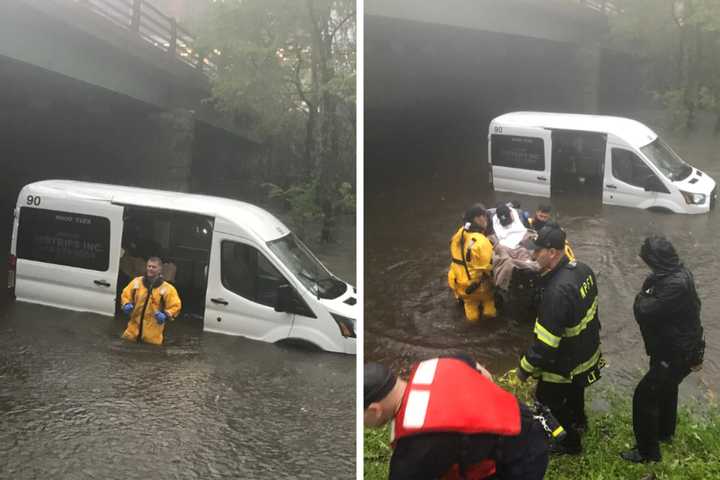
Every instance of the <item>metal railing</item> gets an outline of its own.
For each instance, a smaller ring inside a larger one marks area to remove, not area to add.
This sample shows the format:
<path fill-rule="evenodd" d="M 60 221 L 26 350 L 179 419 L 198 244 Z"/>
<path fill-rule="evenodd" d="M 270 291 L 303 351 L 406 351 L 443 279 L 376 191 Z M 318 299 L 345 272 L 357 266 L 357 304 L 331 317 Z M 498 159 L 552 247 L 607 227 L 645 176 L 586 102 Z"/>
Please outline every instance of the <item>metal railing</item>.
<path fill-rule="evenodd" d="M 208 74 L 215 73 L 216 67 L 208 55 L 201 55 L 195 48 L 195 38 L 190 32 L 179 24 L 175 18 L 166 15 L 146 0 L 73 0 L 78 5 L 84 7 L 110 21 L 120 27 L 135 33 L 142 39 L 155 47 L 164 51 L 171 57 L 178 59 L 183 62 Z"/>
<path fill-rule="evenodd" d="M 607 15 L 615 15 L 620 12 L 618 8 L 613 1 L 607 0 L 574 0 L 587 7 Z"/>

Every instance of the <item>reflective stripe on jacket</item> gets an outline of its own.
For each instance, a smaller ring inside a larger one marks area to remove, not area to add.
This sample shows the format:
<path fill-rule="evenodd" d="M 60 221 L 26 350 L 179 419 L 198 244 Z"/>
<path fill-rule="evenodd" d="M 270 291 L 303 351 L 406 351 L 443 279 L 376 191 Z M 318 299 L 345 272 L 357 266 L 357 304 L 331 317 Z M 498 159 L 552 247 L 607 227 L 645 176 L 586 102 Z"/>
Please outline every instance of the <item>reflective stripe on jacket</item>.
<path fill-rule="evenodd" d="M 601 327 L 598 312 L 598 294 L 595 275 L 588 266 L 580 262 L 571 262 L 565 256 L 556 267 L 541 278 L 542 297 L 534 330 L 535 337 L 533 343 L 521 360 L 520 367 L 529 374 L 548 382 L 559 383 L 571 383 L 573 379 L 595 367 L 601 359 L 599 331 Z"/>

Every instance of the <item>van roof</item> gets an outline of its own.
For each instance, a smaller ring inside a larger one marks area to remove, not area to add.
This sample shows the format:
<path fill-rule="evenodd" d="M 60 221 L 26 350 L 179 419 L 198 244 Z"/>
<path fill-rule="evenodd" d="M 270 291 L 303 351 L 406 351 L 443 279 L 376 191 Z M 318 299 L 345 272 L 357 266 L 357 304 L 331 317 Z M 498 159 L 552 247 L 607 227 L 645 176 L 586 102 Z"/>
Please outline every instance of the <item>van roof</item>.
<path fill-rule="evenodd" d="M 639 148 L 649 144 L 657 138 L 657 134 L 640 122 L 622 117 L 594 115 L 521 111 L 523 112 L 513 112 L 504 114 L 494 119 L 491 124 L 500 124 L 519 127 L 538 127 L 552 129 L 574 130 L 607 133 L 612 134 L 624 140 L 634 147 Z"/>
<path fill-rule="evenodd" d="M 146 207 L 200 214 L 223 219 L 241 226 L 257 235 L 264 241 L 270 241 L 286 235 L 290 230 L 272 214 L 252 204 L 226 198 L 161 190 L 68 180 L 44 180 L 29 184 L 25 188 L 36 194 L 58 198 L 75 199 L 82 201 L 92 200 L 99 201 L 106 201 L 118 204 Z"/>

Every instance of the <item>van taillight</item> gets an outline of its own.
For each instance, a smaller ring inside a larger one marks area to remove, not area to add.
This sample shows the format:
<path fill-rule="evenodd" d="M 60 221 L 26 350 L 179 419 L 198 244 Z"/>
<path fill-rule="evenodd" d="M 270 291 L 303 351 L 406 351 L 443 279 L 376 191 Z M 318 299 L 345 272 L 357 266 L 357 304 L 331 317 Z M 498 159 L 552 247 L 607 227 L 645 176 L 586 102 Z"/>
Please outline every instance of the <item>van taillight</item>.
<path fill-rule="evenodd" d="M 10 291 L 10 296 L 14 296 L 15 283 L 16 273 L 16 269 L 17 259 L 15 255 L 10 255 L 8 261 L 8 288 Z"/>

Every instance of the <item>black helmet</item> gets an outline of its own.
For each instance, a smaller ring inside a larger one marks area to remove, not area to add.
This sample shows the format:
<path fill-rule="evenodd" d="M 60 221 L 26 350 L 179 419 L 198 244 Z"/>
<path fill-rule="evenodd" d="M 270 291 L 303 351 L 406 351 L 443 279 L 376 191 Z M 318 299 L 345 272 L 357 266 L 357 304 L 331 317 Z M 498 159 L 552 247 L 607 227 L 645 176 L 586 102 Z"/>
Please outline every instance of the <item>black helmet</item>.
<path fill-rule="evenodd" d="M 395 385 L 397 378 L 388 368 L 383 365 L 376 363 L 366 363 L 364 369 L 364 409 L 367 409 L 370 404 L 381 400 L 387 396 L 392 390 Z"/>
<path fill-rule="evenodd" d="M 485 207 L 482 203 L 476 203 L 466 210 L 463 219 L 464 224 L 469 222 L 472 223 L 476 217 L 486 215 L 487 211 Z"/>

